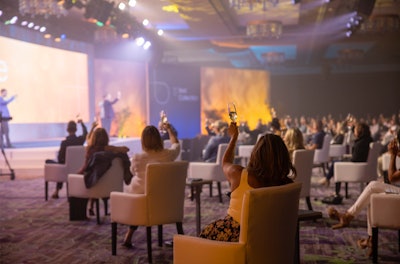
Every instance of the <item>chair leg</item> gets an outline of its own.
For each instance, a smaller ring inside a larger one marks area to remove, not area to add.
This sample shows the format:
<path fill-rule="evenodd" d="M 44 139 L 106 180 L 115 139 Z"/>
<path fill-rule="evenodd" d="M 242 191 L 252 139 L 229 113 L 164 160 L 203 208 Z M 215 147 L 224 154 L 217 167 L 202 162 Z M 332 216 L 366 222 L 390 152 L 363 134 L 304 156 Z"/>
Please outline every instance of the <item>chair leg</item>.
<path fill-rule="evenodd" d="M 96 215 L 97 223 L 99 226 L 100 222 L 100 214 L 99 203 L 99 199 L 95 199 L 96 209 Z"/>
<path fill-rule="evenodd" d="M 312 211 L 313 210 L 310 198 L 309 196 L 306 197 L 306 201 L 308 208 L 308 209 Z"/>
<path fill-rule="evenodd" d="M 349 198 L 348 191 L 348 182 L 345 182 L 345 196 L 347 200 Z"/>
<path fill-rule="evenodd" d="M 116 255 L 116 247 L 117 231 L 117 224 L 116 222 L 112 222 L 111 224 L 111 228 L 112 244 L 112 255 Z"/>
<path fill-rule="evenodd" d="M 105 215 L 109 215 L 108 210 L 108 202 L 109 198 L 107 196 L 106 198 L 102 198 L 104 205 L 104 209 Z"/>
<path fill-rule="evenodd" d="M 159 247 L 162 247 L 163 239 L 163 227 L 162 225 L 158 225 L 158 243 Z"/>
<path fill-rule="evenodd" d="M 209 186 L 210 197 L 214 196 L 213 195 L 213 190 L 212 192 L 213 187 L 213 183 L 210 183 Z"/>
<path fill-rule="evenodd" d="M 48 201 L 48 181 L 45 181 L 45 201 Z"/>
<path fill-rule="evenodd" d="M 151 232 L 151 226 L 147 226 L 149 227 L 146 227 L 147 235 L 147 242 L 148 258 L 148 262 L 151 263 L 152 263 L 152 249 Z"/>
<path fill-rule="evenodd" d="M 218 191 L 219 197 L 220 204 L 221 203 L 223 203 L 222 195 L 221 188 L 221 182 L 217 182 Z"/>
<path fill-rule="evenodd" d="M 378 229 L 377 227 L 373 227 L 372 230 L 372 253 L 373 263 L 377 263 L 378 255 Z"/>
<path fill-rule="evenodd" d="M 184 234 L 182 222 L 176 222 L 177 233 L 180 234 Z M 400 230 L 399 231 L 400 233 Z M 400 239 L 400 236 L 399 237 Z"/>

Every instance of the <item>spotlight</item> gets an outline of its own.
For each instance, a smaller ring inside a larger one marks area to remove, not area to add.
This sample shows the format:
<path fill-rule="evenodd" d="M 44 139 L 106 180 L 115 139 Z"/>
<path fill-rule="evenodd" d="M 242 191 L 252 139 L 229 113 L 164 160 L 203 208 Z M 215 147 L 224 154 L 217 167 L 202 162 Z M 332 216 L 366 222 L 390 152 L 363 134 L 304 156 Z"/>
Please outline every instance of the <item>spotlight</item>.
<path fill-rule="evenodd" d="M 125 10 L 126 6 L 126 4 L 122 2 L 120 4 L 119 2 L 118 8 L 121 10 Z"/>
<path fill-rule="evenodd" d="M 40 26 L 39 25 L 35 25 L 34 28 L 34 30 L 39 30 Z"/>
<path fill-rule="evenodd" d="M 136 0 L 129 0 L 128 5 L 132 7 L 135 7 L 137 2 Z"/>
<path fill-rule="evenodd" d="M 142 22 L 143 26 L 148 26 L 150 22 L 149 21 L 148 19 L 144 19 Z"/>
<path fill-rule="evenodd" d="M 346 37 L 350 37 L 353 33 L 351 30 L 347 30 L 349 31 L 346 31 Z"/>
<path fill-rule="evenodd" d="M 151 44 L 151 42 L 150 41 L 146 41 L 143 46 L 143 49 L 146 50 L 150 48 Z"/>
<path fill-rule="evenodd" d="M 43 26 L 38 30 L 43 33 L 44 32 L 46 31 L 46 27 Z"/>
<path fill-rule="evenodd" d="M 26 21 L 22 21 L 21 24 L 21 26 L 25 26 L 29 23 Z"/>
<path fill-rule="evenodd" d="M 138 37 L 137 39 L 136 37 L 136 42 L 137 46 L 141 46 L 145 43 L 145 39 L 142 37 Z"/>
<path fill-rule="evenodd" d="M 157 32 L 158 35 L 161 36 L 165 33 L 164 32 L 162 29 L 159 29 Z"/>
<path fill-rule="evenodd" d="M 32 28 L 34 25 L 33 21 L 32 23 L 31 21 L 27 26 L 29 27 L 27 28 Z"/>

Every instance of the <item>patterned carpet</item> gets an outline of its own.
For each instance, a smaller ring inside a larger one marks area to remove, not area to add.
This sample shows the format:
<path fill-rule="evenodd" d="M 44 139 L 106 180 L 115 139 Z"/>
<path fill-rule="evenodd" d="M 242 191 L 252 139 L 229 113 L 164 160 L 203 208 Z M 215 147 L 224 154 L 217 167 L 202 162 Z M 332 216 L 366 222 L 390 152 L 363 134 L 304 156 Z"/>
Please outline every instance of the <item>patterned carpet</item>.
<path fill-rule="evenodd" d="M 120 246 L 126 230 L 126 226 L 118 226 L 118 237 L 117 256 L 111 256 L 111 228 L 109 216 L 103 216 L 101 225 L 97 225 L 95 216 L 86 221 L 69 221 L 69 208 L 64 189 L 59 200 L 44 201 L 44 183 L 42 178 L 28 178 L 10 181 L 8 177 L 0 177 L 0 263 L 72 263 L 147 263 L 146 234 L 144 227 L 139 228 L 134 235 L 133 242 L 136 246 L 132 249 L 126 249 Z M 301 263 L 372 263 L 365 255 L 365 251 L 356 247 L 356 240 L 367 236 L 366 231 L 365 211 L 356 218 L 348 228 L 337 230 L 329 228 L 335 222 L 326 218 L 326 206 L 319 201 L 332 192 L 334 187 L 327 188 L 318 186 L 314 182 L 312 190 L 312 201 L 314 210 L 322 211 L 324 218 L 315 222 L 311 221 L 301 222 L 300 229 Z M 397 245 L 398 238 L 396 230 L 381 230 L 379 238 L 379 263 L 400 263 L 400 254 Z M 225 215 L 229 200 L 224 196 L 224 203 L 220 204 L 217 197 L 209 197 L 208 187 L 204 187 L 202 195 L 202 224 L 208 223 Z M 158 248 L 155 226 L 153 232 L 153 263 L 173 263 L 172 248 L 164 246 Z M 184 232 L 188 235 L 195 235 L 195 203 L 186 198 L 185 205 Z M 359 185 L 350 185 L 350 192 L 351 198 L 343 202 L 339 209 L 348 208 L 360 192 Z M 165 225 L 164 230 L 164 239 L 169 241 L 176 232 L 175 225 Z M 320 176 L 317 168 L 311 181 L 316 182 Z M 300 200 L 300 207 L 305 208 L 304 200 Z M 50 184 L 50 189 L 53 190 L 55 184 Z M 225 192 L 228 186 L 224 186 Z"/>

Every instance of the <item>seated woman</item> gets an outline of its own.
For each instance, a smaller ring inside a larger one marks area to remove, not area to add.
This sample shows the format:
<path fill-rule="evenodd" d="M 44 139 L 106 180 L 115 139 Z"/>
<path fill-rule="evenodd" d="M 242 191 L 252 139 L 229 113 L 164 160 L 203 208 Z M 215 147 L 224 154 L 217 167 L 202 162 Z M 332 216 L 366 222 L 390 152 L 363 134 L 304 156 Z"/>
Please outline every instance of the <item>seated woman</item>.
<path fill-rule="evenodd" d="M 174 161 L 178 156 L 180 152 L 180 145 L 177 136 L 170 123 L 162 123 L 162 128 L 168 132 L 172 144 L 169 149 L 164 149 L 163 141 L 159 131 L 155 126 L 146 126 L 142 132 L 141 136 L 142 152 L 134 155 L 131 160 L 131 166 L 130 170 L 133 175 L 132 181 L 125 191 L 135 194 L 144 194 L 145 190 L 145 183 L 146 167 L 148 163 L 161 162 L 167 162 Z M 132 248 L 133 246 L 131 242 L 134 231 L 139 227 L 136 226 L 130 226 L 125 236 L 123 247 Z"/>
<path fill-rule="evenodd" d="M 293 128 L 289 128 L 286 132 L 284 137 L 284 141 L 287 147 L 292 161 L 293 161 L 293 154 L 294 150 L 303 149 L 305 149 L 303 135 L 299 128 L 295 127 Z"/>
<path fill-rule="evenodd" d="M 289 153 L 281 137 L 273 134 L 267 134 L 262 136 L 257 142 L 253 150 L 248 164 L 246 168 L 233 163 L 234 159 L 235 147 L 239 132 L 236 123 L 231 123 L 228 130 L 231 137 L 228 147 L 223 158 L 223 171 L 229 182 L 231 187 L 231 198 L 228 213 L 224 219 L 220 219 L 206 226 L 201 232 L 200 237 L 208 239 L 232 242 L 238 242 L 240 231 L 240 221 L 243 196 L 246 191 L 251 189 L 272 186 L 278 186 L 294 182 L 287 175 L 296 176 L 296 172 L 290 159 Z"/>
<path fill-rule="evenodd" d="M 211 136 L 208 142 L 203 150 L 203 160 L 206 162 L 216 162 L 219 144 L 228 143 L 229 141 L 229 137 L 227 134 L 227 123 L 221 120 L 214 122 L 213 129 L 216 135 Z"/>
<path fill-rule="evenodd" d="M 388 146 L 389 151 L 391 155 L 390 164 L 388 174 L 390 184 L 379 181 L 373 181 L 368 184 L 363 191 L 356 201 L 347 211 L 343 213 L 339 213 L 336 209 L 332 207 L 328 208 L 328 214 L 330 218 L 339 220 L 339 223 L 332 226 L 333 229 L 347 227 L 352 220 L 365 208 L 370 205 L 370 198 L 373 193 L 383 193 L 388 192 L 400 195 L 400 168 L 396 168 L 396 156 L 400 156 L 399 146 L 395 139 Z M 369 215 L 367 216 L 368 228 L 368 238 L 358 240 L 358 246 L 362 248 L 369 248 L 368 253 L 369 257 L 372 253 L 371 249 L 371 245 L 372 229 L 369 222 Z M 397 138 L 400 142 L 400 130 L 397 135 Z"/>
<path fill-rule="evenodd" d="M 93 156 L 97 152 L 104 151 L 108 151 L 116 153 L 127 153 L 130 149 L 125 146 L 115 146 L 109 145 L 109 137 L 106 130 L 101 127 L 97 127 L 97 123 L 95 121 L 89 134 L 87 139 L 88 145 L 86 149 L 86 153 L 84 165 L 78 173 L 83 174 L 87 170 L 89 162 Z M 94 214 L 93 207 L 94 203 L 94 199 L 89 199 L 90 203 L 89 211 L 89 215 L 93 216 Z"/>

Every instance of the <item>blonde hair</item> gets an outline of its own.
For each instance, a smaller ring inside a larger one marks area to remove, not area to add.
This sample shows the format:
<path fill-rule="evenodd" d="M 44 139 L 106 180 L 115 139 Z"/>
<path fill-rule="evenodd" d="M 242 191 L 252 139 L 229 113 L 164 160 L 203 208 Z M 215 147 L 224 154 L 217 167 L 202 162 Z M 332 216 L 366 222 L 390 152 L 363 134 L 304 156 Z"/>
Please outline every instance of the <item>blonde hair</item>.
<path fill-rule="evenodd" d="M 290 153 L 297 149 L 304 149 L 304 141 L 302 132 L 296 127 L 297 128 L 291 128 L 286 131 L 284 139 L 286 145 Z"/>

